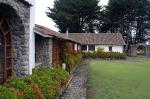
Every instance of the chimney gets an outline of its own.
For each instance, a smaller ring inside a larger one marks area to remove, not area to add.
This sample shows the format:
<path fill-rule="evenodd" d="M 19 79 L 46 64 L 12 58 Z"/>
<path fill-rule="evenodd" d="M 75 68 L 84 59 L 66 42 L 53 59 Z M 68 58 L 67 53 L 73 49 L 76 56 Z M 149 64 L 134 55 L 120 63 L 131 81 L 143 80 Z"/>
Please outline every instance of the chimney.
<path fill-rule="evenodd" d="M 68 27 L 66 30 L 66 37 L 68 37 L 69 29 Z"/>

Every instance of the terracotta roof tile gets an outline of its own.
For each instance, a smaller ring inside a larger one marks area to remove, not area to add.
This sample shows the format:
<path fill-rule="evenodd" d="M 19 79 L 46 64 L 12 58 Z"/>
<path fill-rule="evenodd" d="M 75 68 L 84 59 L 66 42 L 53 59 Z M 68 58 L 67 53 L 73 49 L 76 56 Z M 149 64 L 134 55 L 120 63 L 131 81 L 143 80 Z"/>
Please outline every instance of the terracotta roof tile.
<path fill-rule="evenodd" d="M 69 33 L 69 37 L 75 40 L 76 41 L 77 41 L 82 44 L 90 44 L 105 45 L 125 45 L 125 43 L 121 34 L 122 33 L 97 33 L 99 34 L 91 33 Z"/>
<path fill-rule="evenodd" d="M 46 27 L 39 25 L 36 24 L 34 29 L 36 33 L 37 32 L 38 32 L 44 35 L 46 35 L 51 36 L 56 38 L 70 41 L 75 42 L 72 38 L 68 38 L 66 35 L 52 30 Z"/>

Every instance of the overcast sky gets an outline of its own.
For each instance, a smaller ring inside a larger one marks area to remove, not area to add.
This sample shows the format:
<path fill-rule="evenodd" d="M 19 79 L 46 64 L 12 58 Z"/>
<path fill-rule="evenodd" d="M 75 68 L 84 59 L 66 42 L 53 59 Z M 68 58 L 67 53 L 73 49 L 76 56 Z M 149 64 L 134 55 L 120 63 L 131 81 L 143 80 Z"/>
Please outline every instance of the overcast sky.
<path fill-rule="evenodd" d="M 45 12 L 47 11 L 47 7 L 51 7 L 52 9 L 54 2 L 53 4 L 54 0 L 36 0 L 36 4 L 35 19 L 35 23 L 41 25 L 42 25 L 56 31 L 58 31 L 58 30 L 55 26 L 55 24 L 51 19 L 47 17 Z M 107 5 L 108 0 L 101 0 L 100 3 L 102 5 Z"/>

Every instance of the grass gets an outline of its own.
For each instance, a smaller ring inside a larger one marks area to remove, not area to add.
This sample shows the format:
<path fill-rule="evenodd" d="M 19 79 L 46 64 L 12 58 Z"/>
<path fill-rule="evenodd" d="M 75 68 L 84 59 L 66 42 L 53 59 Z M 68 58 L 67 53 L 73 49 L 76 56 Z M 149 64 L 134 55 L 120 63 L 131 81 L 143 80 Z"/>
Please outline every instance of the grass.
<path fill-rule="evenodd" d="M 150 58 L 139 57 L 137 58 L 130 58 L 126 61 L 109 61 L 93 60 L 89 62 L 89 74 L 87 86 L 88 86 L 88 99 L 150 99 Z"/>

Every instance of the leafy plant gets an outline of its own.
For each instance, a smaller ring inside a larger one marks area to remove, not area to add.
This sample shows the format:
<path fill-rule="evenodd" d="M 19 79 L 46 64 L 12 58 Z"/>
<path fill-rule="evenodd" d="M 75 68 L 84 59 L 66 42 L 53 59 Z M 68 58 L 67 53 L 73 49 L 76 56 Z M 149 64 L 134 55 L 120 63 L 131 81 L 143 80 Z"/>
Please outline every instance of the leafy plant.
<path fill-rule="evenodd" d="M 61 87 L 65 85 L 68 80 L 69 76 L 68 72 L 61 68 L 53 68 L 55 69 L 40 67 L 38 68 L 33 69 L 33 74 L 25 77 L 24 78 L 12 77 L 9 82 L 4 84 L 0 86 L 0 99 L 51 99 L 55 98 L 58 94 Z"/>

